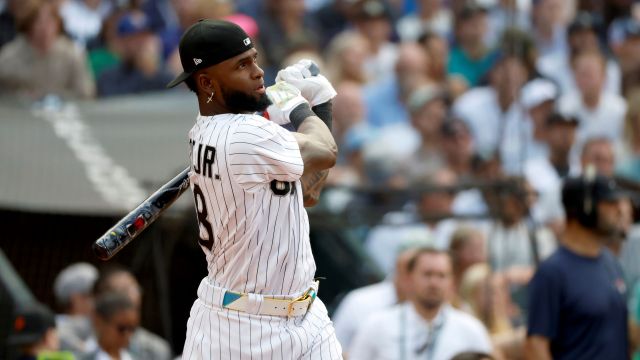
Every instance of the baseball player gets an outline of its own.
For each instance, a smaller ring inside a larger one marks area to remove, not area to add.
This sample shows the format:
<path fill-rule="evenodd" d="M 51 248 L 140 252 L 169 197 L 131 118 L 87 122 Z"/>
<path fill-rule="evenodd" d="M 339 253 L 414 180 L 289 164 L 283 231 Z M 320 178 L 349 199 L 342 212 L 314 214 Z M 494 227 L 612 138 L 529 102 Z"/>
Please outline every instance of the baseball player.
<path fill-rule="evenodd" d="M 283 80 L 267 90 L 264 85 L 263 71 L 257 64 L 257 52 L 247 34 L 236 25 L 224 21 L 202 20 L 186 30 L 180 42 L 179 53 L 184 72 L 167 86 L 172 87 L 183 81 L 197 95 L 200 114 L 189 133 L 191 169 L 190 179 L 200 230 L 200 244 L 206 256 L 209 275 L 201 281 L 189 318 L 182 359 L 244 359 L 259 358 L 298 359 L 341 359 L 341 349 L 324 305 L 317 297 L 318 286 L 313 280 L 316 268 L 309 241 L 309 222 L 303 203 L 302 174 L 309 179 L 308 189 L 317 188 L 327 170 L 335 164 L 336 145 L 330 131 L 330 100 L 336 95 L 331 85 L 323 76 L 311 76 L 311 62 L 303 62 L 282 70 L 276 80 Z M 271 121 L 255 113 L 267 109 Z M 295 131 L 291 132 L 279 125 L 291 126 Z"/>

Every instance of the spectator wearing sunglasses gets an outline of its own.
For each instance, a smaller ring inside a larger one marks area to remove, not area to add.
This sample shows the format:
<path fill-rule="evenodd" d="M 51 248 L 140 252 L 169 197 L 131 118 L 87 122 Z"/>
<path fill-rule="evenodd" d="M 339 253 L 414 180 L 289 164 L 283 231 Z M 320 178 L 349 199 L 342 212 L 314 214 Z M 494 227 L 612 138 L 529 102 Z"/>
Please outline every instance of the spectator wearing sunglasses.
<path fill-rule="evenodd" d="M 97 349 L 86 356 L 83 360 L 132 360 L 134 359 L 127 349 L 132 336 L 139 324 L 139 314 L 134 304 L 128 296 L 119 292 L 107 292 L 97 298 L 95 306 L 95 312 L 93 318 L 93 323 L 96 336 L 97 345 Z"/>

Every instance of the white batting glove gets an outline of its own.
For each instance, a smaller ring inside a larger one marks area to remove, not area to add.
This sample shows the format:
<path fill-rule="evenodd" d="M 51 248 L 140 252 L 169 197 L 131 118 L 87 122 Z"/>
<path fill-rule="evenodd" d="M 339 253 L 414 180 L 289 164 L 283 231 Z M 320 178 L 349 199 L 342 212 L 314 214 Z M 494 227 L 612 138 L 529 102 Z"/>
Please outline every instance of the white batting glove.
<path fill-rule="evenodd" d="M 290 117 L 291 111 L 301 104 L 308 102 L 301 94 L 300 90 L 296 87 L 284 81 L 279 81 L 273 85 L 266 88 L 266 93 L 272 103 L 266 110 L 270 120 L 280 125 L 286 124 L 290 122 Z"/>
<path fill-rule="evenodd" d="M 276 77 L 276 81 L 285 81 L 293 85 L 299 89 L 303 97 L 308 100 L 312 107 L 329 101 L 337 95 L 336 91 L 326 77 L 318 73 L 318 66 L 312 61 L 304 58 L 297 63 L 279 71 Z"/>

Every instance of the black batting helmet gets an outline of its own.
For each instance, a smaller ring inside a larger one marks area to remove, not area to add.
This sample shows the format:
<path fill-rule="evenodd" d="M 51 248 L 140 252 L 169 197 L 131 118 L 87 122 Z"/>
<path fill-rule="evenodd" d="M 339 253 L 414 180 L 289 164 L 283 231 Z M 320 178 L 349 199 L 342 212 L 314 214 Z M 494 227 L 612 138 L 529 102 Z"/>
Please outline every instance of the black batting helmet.
<path fill-rule="evenodd" d="M 583 176 L 567 178 L 563 184 L 562 193 L 562 202 L 568 219 L 575 219 L 582 225 L 588 228 L 595 229 L 598 225 L 597 204 L 601 201 L 611 201 L 623 198 L 628 197 L 627 193 L 622 190 L 612 178 L 600 175 L 596 175 L 594 171 L 587 170 Z"/>

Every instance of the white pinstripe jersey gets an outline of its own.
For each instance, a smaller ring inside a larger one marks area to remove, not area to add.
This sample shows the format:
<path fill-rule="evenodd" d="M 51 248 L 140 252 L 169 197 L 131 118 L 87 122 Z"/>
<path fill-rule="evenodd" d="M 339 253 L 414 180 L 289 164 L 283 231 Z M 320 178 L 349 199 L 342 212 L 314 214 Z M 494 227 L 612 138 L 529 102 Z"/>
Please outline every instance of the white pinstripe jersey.
<path fill-rule="evenodd" d="M 209 280 L 215 285 L 240 292 L 276 295 L 285 295 L 307 290 L 316 270 L 309 241 L 309 221 L 303 205 L 302 191 L 299 179 L 303 171 L 303 163 L 298 145 L 291 133 L 278 125 L 258 115 L 232 114 L 223 114 L 214 116 L 198 116 L 197 121 L 189 133 L 191 169 L 190 179 L 198 217 L 200 236 L 200 244 L 206 256 Z"/>

